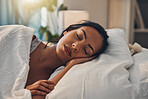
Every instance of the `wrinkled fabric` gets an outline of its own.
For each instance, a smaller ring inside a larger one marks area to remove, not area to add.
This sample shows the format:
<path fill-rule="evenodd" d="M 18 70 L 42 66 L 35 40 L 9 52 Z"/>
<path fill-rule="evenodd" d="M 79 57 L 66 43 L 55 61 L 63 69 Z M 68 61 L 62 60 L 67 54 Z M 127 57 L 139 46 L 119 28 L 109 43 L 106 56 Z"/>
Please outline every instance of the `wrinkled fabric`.
<path fill-rule="evenodd" d="M 25 82 L 26 84 L 29 68 L 29 64 L 30 46 L 31 42 L 34 31 L 32 28 L 26 27 L 22 25 L 10 25 L 6 26 L 0 26 L 0 99 L 31 99 L 31 94 L 29 90 L 25 89 L 24 90 Z"/>

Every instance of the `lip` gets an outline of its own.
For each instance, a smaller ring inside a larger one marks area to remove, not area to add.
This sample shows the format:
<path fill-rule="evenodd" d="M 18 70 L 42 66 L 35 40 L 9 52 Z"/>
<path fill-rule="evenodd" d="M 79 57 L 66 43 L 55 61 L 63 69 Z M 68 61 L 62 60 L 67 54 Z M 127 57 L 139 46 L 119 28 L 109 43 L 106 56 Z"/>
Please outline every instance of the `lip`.
<path fill-rule="evenodd" d="M 64 44 L 64 49 L 67 55 L 71 57 L 71 51 L 69 47 L 65 45 Z"/>

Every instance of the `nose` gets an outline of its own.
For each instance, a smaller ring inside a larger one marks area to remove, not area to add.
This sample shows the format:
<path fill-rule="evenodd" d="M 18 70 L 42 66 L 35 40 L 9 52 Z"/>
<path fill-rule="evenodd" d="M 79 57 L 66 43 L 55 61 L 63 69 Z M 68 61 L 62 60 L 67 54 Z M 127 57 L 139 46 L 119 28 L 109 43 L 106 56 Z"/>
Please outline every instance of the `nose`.
<path fill-rule="evenodd" d="M 80 44 L 78 42 L 74 42 L 73 44 L 72 42 L 72 47 L 74 51 L 78 51 L 80 48 Z"/>

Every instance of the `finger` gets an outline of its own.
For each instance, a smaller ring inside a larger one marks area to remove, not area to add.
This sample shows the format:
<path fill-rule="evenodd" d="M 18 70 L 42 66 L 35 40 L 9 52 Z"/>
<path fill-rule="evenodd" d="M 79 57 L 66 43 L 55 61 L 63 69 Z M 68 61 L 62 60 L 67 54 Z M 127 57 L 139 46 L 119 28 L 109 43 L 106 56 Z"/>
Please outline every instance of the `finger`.
<path fill-rule="evenodd" d="M 94 55 L 96 56 L 92 56 L 89 58 L 90 60 L 96 58 L 98 56 Z"/>
<path fill-rule="evenodd" d="M 88 57 L 86 58 L 82 58 L 77 60 L 77 64 L 82 63 L 89 61 L 90 61 L 96 57 Z"/>
<path fill-rule="evenodd" d="M 49 93 L 51 90 L 41 85 L 38 85 L 36 89 L 43 91 L 47 93 Z"/>
<path fill-rule="evenodd" d="M 39 80 L 38 83 L 46 82 L 46 83 L 50 84 L 54 84 L 54 82 L 49 80 Z"/>
<path fill-rule="evenodd" d="M 55 89 L 54 88 L 54 84 L 48 84 L 47 82 L 43 82 L 39 84 L 41 84 L 41 85 L 51 90 Z"/>
<path fill-rule="evenodd" d="M 26 89 L 31 90 L 38 90 L 36 89 L 44 91 L 46 91 L 44 92 L 49 93 L 52 89 L 47 88 L 39 84 L 37 85 L 32 85 L 26 88 Z"/>
<path fill-rule="evenodd" d="M 36 90 L 31 90 L 31 94 L 34 95 L 44 95 L 42 96 L 47 95 L 47 93 L 42 91 Z"/>
<path fill-rule="evenodd" d="M 26 89 L 31 90 L 32 90 L 36 89 L 37 85 L 30 85 L 26 87 Z"/>
<path fill-rule="evenodd" d="M 93 59 L 97 56 L 92 56 L 84 59 L 86 60 L 87 61 L 88 61 Z"/>
<path fill-rule="evenodd" d="M 54 81 L 48 80 L 47 79 L 47 83 L 50 84 L 55 84 Z"/>

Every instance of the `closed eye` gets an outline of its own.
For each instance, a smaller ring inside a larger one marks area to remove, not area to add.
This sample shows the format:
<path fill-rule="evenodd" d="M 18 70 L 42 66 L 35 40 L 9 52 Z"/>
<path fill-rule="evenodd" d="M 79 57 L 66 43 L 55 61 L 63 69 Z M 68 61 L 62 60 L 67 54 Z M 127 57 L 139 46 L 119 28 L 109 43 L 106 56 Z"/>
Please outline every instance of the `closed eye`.
<path fill-rule="evenodd" d="M 87 56 L 88 54 L 85 47 L 84 46 L 84 51 Z"/>
<path fill-rule="evenodd" d="M 78 35 L 77 33 L 76 35 L 79 40 L 81 40 L 81 39 Z"/>

